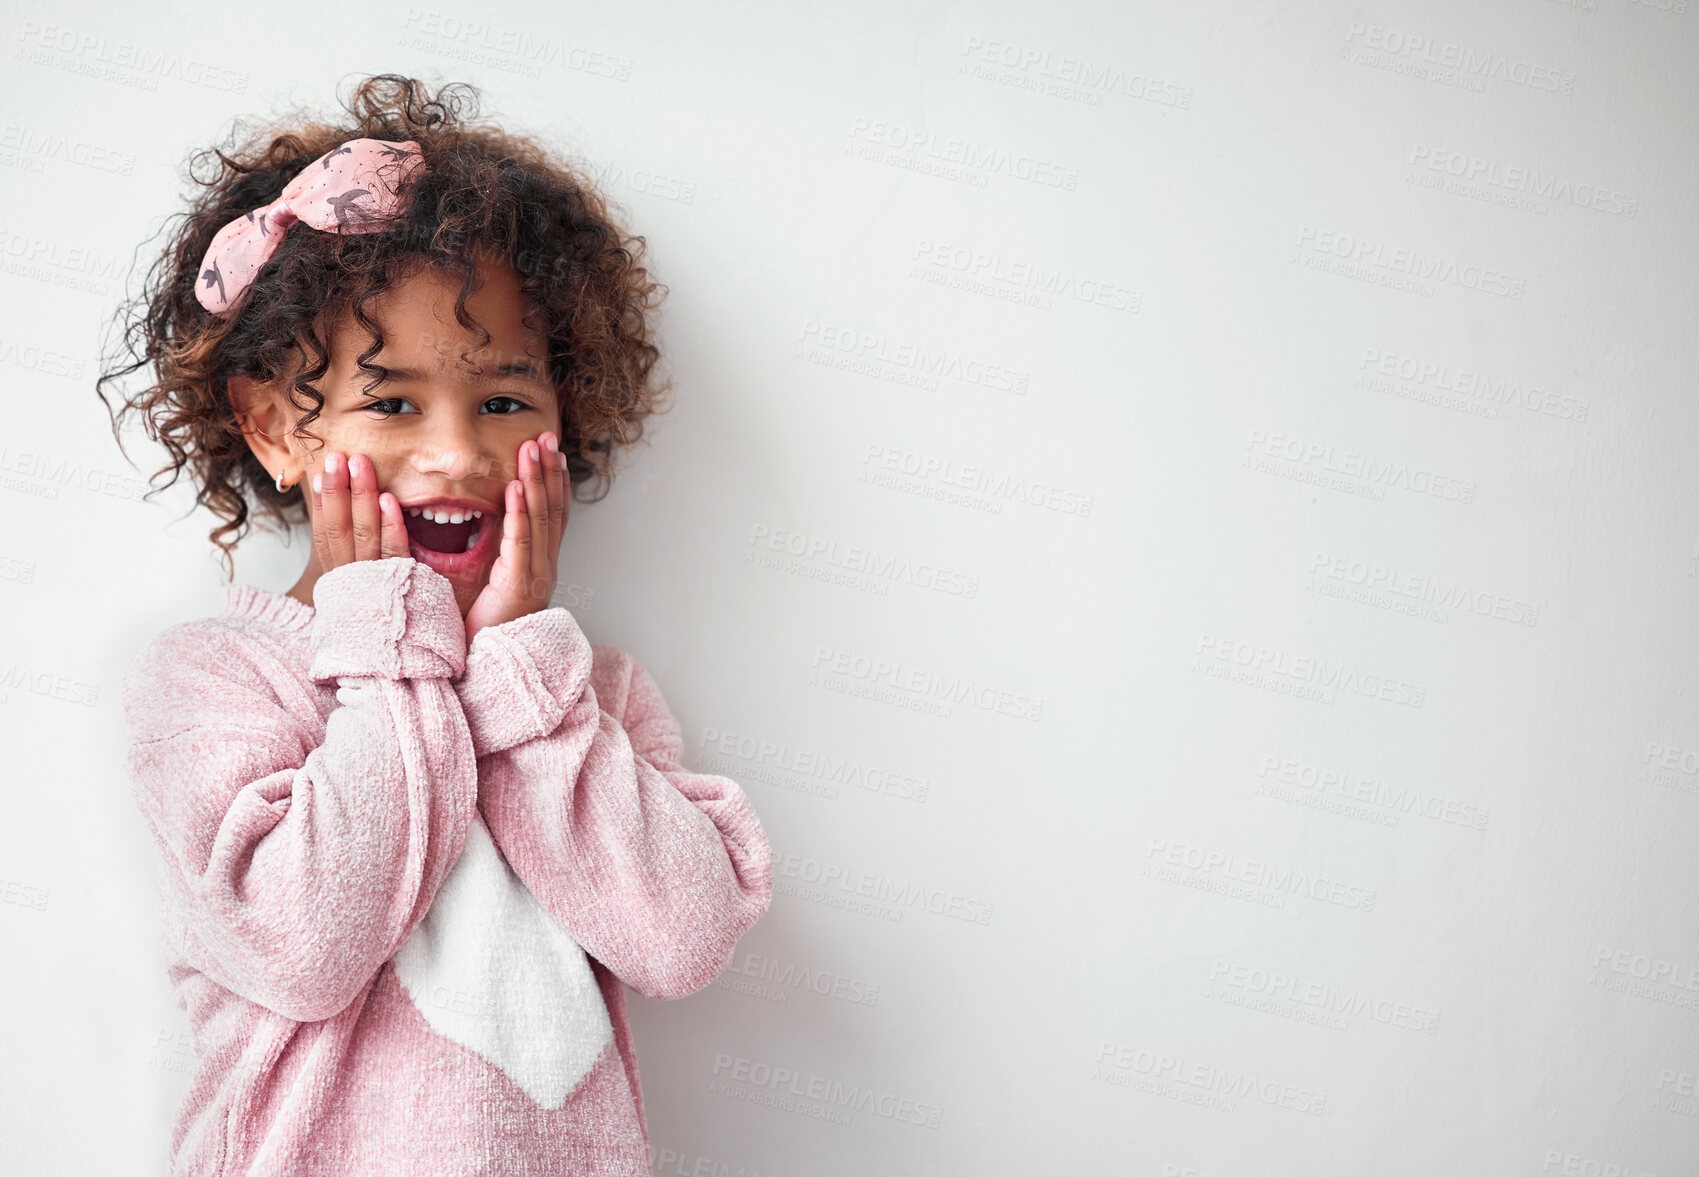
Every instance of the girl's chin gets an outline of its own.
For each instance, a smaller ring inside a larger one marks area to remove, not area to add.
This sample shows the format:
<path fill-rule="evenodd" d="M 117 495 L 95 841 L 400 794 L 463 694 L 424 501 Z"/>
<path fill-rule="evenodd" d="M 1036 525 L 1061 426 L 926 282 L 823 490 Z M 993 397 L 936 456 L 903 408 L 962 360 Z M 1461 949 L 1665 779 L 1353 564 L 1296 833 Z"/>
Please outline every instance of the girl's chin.
<path fill-rule="evenodd" d="M 487 584 L 493 561 L 483 562 L 476 566 L 454 565 L 440 567 L 437 560 L 442 554 L 423 549 L 414 544 L 410 548 L 410 552 L 415 559 L 437 571 L 447 579 L 453 591 L 460 614 L 464 618 Z"/>

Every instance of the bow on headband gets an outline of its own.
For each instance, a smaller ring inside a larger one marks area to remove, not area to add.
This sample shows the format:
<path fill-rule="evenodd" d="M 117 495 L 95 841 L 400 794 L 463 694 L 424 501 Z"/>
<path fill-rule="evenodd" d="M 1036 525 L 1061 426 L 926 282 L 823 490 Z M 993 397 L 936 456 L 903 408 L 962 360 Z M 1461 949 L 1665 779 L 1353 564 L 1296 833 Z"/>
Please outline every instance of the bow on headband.
<path fill-rule="evenodd" d="M 318 230 L 354 233 L 381 231 L 406 208 L 397 192 L 407 178 L 424 167 L 421 147 L 414 141 L 393 142 L 355 138 L 318 157 L 288 183 L 277 199 L 227 223 L 215 236 L 204 257 L 196 292 L 197 300 L 211 313 L 228 318 L 263 265 L 279 249 L 290 227 L 299 220 Z"/>

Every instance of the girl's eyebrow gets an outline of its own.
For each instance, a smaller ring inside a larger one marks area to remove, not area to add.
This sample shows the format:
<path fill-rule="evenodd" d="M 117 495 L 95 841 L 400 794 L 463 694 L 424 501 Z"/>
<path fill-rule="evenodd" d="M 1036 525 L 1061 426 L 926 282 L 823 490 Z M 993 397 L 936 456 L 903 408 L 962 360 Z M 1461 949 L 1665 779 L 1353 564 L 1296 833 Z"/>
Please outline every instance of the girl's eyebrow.
<path fill-rule="evenodd" d="M 466 373 L 467 378 L 480 382 L 489 382 L 511 376 L 518 376 L 541 383 L 543 378 L 538 367 L 528 359 L 505 362 L 479 373 Z M 420 369 L 400 367 L 386 367 L 386 374 L 376 377 L 379 383 L 392 382 L 421 382 L 428 377 Z"/>

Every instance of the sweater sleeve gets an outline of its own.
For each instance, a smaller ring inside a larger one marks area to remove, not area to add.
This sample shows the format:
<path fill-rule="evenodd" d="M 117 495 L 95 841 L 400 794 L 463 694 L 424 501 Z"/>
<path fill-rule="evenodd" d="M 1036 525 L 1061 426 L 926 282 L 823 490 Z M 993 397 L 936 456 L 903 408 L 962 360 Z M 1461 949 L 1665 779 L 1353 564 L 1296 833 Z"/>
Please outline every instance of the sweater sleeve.
<path fill-rule="evenodd" d="M 534 895 L 588 953 L 643 996 L 674 1000 L 703 988 L 726 966 L 740 937 L 768 907 L 771 895 L 771 851 L 752 804 L 733 779 L 684 770 L 680 730 L 647 670 L 623 653 L 624 668 L 603 681 L 614 697 L 600 698 L 591 679 L 593 650 L 569 611 L 556 606 L 478 631 L 471 644 L 459 690 L 480 759 L 481 813 L 505 858 Z"/>
<path fill-rule="evenodd" d="M 293 1021 L 319 1021 L 345 1009 L 422 918 L 464 845 L 476 802 L 477 774 L 471 739 L 452 679 L 465 669 L 465 630 L 448 580 L 411 558 L 397 557 L 340 565 L 318 579 L 311 635 L 313 682 L 337 681 L 337 705 L 323 720 L 306 684 L 263 644 L 236 627 L 212 620 L 179 624 L 156 637 L 127 669 L 123 685 L 133 792 L 165 862 L 166 901 L 181 927 L 185 957 L 219 984 Z"/>

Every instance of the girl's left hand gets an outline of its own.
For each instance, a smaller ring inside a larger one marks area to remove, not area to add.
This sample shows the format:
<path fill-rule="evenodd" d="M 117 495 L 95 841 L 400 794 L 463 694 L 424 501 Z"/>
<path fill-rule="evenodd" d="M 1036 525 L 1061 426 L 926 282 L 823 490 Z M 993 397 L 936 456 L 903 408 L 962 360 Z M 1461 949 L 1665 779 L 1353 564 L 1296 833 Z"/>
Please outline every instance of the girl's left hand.
<path fill-rule="evenodd" d="M 506 486 L 500 551 L 486 584 L 464 618 L 468 644 L 484 626 L 500 624 L 548 607 L 556 584 L 558 556 L 569 512 L 565 457 L 559 453 L 557 435 L 547 431 L 538 438 L 521 444 L 518 455 L 519 477 Z"/>

